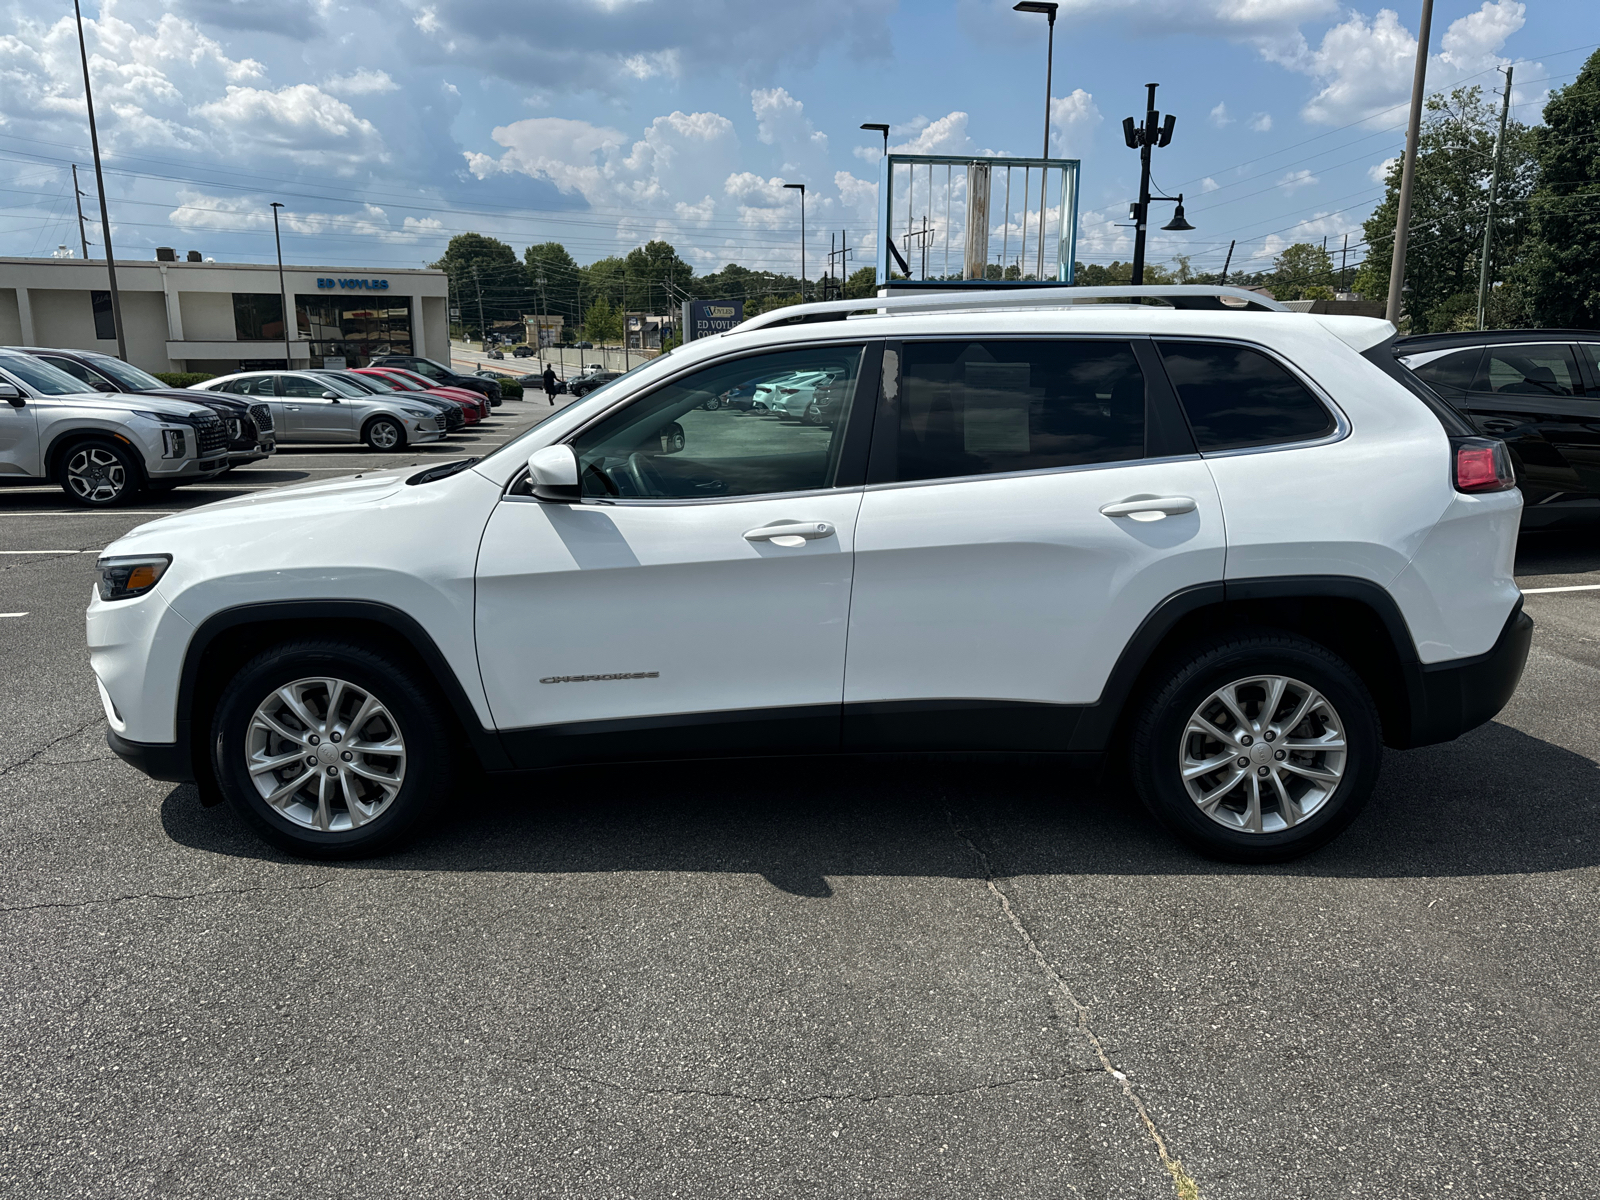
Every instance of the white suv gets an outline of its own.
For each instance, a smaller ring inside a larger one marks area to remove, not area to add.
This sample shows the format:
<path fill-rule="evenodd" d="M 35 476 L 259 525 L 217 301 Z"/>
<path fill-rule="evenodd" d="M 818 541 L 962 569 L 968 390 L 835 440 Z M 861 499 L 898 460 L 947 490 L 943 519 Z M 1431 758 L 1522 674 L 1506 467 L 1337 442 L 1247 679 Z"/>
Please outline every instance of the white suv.
<path fill-rule="evenodd" d="M 1521 502 L 1501 443 L 1479 438 L 1392 359 L 1387 322 L 1296 313 L 1235 289 L 1173 288 L 892 298 L 781 309 L 651 361 L 482 459 L 260 492 L 148 523 L 106 549 L 87 634 L 115 751 L 158 779 L 196 780 L 279 846 L 326 857 L 371 852 L 402 836 L 476 774 L 615 760 L 865 751 L 1049 752 L 1080 766 L 1120 757 L 1155 816 L 1204 852 L 1252 862 L 1282 858 L 1325 842 L 1353 819 L 1373 788 L 1382 750 L 1448 740 L 1495 715 L 1516 687 L 1532 635 L 1511 570 Z M 845 397 L 831 426 L 755 421 L 703 404 L 737 382 L 836 373 Z M 1082 304 L 1106 293 L 1167 303 Z"/>
<path fill-rule="evenodd" d="M 0 487 L 58 483 L 70 501 L 85 507 L 100 508 L 126 503 L 144 491 L 163 491 L 182 484 L 214 478 L 230 466 L 228 428 L 208 406 L 164 396 L 86 391 L 84 382 L 30 355 L 0 349 Z"/>

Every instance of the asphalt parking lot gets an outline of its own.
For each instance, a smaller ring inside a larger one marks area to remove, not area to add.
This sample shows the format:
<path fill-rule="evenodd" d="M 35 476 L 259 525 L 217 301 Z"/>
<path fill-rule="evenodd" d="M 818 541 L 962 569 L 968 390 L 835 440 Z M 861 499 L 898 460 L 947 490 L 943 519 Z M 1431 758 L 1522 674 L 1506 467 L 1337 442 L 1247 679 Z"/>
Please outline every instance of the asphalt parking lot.
<path fill-rule="evenodd" d="M 1600 532 L 1525 536 L 1518 567 L 1538 629 L 1523 687 L 1500 719 L 1452 744 L 1388 756 L 1375 802 L 1334 846 L 1287 866 L 1247 869 L 1201 861 L 1151 826 L 1130 797 L 1044 763 L 860 760 L 614 768 L 550 773 L 471 795 L 432 837 L 399 856 L 359 864 L 307 864 L 269 850 L 188 787 L 151 782 L 111 756 L 82 640 L 95 551 L 151 514 L 233 493 L 365 468 L 478 454 L 548 411 L 542 399 L 508 403 L 475 433 L 398 455 L 305 448 L 127 513 L 77 513 L 51 490 L 0 492 L 1 814 L 8 869 L 0 880 L 0 1190 L 11 1196 L 1136 1197 L 1560 1197 L 1593 1195 L 1600 1154 L 1599 734 L 1600 594 L 1600 582 Z"/>

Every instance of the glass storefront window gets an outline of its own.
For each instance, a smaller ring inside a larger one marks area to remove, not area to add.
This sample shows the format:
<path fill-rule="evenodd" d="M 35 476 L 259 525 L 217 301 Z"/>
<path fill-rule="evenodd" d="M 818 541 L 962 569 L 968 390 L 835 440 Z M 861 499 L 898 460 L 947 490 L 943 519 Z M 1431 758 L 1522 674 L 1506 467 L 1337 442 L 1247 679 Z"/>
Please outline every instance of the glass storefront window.
<path fill-rule="evenodd" d="M 410 301 L 403 297 L 302 295 L 295 297 L 297 322 L 300 337 L 309 340 L 311 365 L 315 367 L 357 367 L 369 365 L 373 358 L 389 354 L 408 355 L 413 353 Z"/>
<path fill-rule="evenodd" d="M 284 335 L 283 310 L 282 296 L 274 293 L 234 293 L 233 299 L 236 339 L 244 341 L 283 339 Z"/>

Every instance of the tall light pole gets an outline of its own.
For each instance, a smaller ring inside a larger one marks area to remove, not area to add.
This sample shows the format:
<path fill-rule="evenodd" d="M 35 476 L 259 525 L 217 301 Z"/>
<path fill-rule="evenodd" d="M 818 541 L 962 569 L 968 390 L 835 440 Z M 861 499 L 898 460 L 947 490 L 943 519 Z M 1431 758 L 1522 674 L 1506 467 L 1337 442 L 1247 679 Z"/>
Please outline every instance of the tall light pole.
<path fill-rule="evenodd" d="M 1059 4 L 1040 0 L 1023 0 L 1013 6 L 1015 11 L 1047 15 L 1048 24 L 1047 35 L 1047 76 L 1044 124 L 1043 158 L 1049 159 L 1050 121 L 1050 109 L 1053 67 L 1053 29 Z M 1047 169 L 1041 167 L 1041 202 L 1039 230 L 1038 263 L 1035 274 L 1042 282 L 1044 261 L 1045 227 L 1047 219 L 1048 184 L 1049 174 Z"/>
<path fill-rule="evenodd" d="M 1176 202 L 1177 207 L 1173 221 L 1162 228 L 1170 230 L 1186 230 L 1194 228 L 1184 220 L 1182 198 L 1152 197 L 1150 193 L 1150 165 L 1152 149 L 1170 144 L 1175 124 L 1175 116 L 1169 113 L 1163 122 L 1155 106 L 1156 83 L 1149 83 L 1146 118 L 1142 125 L 1136 125 L 1132 117 L 1125 118 L 1123 124 L 1126 146 L 1141 150 L 1140 194 L 1132 215 L 1136 229 L 1131 281 L 1135 285 L 1143 285 L 1145 252 L 1148 221 L 1148 207 L 1151 201 Z"/>
<path fill-rule="evenodd" d="M 865 123 L 860 126 L 861 130 L 876 131 L 881 133 L 883 141 L 883 155 L 887 155 L 890 126 L 887 124 L 875 123 Z"/>
<path fill-rule="evenodd" d="M 107 265 L 110 297 L 119 358 L 126 361 L 127 351 L 113 251 L 108 208 L 99 151 L 86 51 L 79 0 L 73 0 L 79 40 L 88 119 L 102 222 L 103 240 Z"/>
<path fill-rule="evenodd" d="M 797 189 L 800 193 L 801 225 L 801 253 L 800 257 L 801 275 L 801 303 L 805 303 L 806 283 L 805 258 L 805 243 L 806 239 L 805 220 L 805 197 L 806 185 L 802 183 L 791 183 L 783 185 L 786 189 Z"/>
<path fill-rule="evenodd" d="M 284 278 L 278 210 L 285 206 L 280 202 L 271 202 L 274 225 L 274 231 L 280 289 L 280 302 L 283 312 L 283 329 L 285 353 L 285 370 L 292 369 L 292 360 L 290 344 L 290 328 L 291 310 L 288 303 Z"/>
<path fill-rule="evenodd" d="M 1487 307 L 1490 279 L 1490 266 L 1495 202 L 1500 174 L 1514 67 L 1509 64 L 1504 70 L 1506 80 L 1498 133 L 1496 139 L 1487 208 L 1483 247 L 1481 251 L 1477 314 L 1477 326 L 1480 331 L 1486 327 Z"/>
<path fill-rule="evenodd" d="M 1396 226 L 1386 311 L 1386 317 L 1392 323 L 1399 323 L 1405 271 L 1405 257 L 1409 228 L 1410 207 L 1424 93 L 1433 0 L 1423 0 L 1407 136 L 1396 216 Z"/>

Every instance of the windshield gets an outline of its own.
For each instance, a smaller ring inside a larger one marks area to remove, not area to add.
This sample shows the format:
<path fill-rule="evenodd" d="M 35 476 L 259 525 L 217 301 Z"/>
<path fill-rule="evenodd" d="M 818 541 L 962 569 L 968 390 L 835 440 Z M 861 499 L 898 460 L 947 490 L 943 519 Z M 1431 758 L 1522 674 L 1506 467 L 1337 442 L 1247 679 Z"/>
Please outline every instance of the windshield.
<path fill-rule="evenodd" d="M 0 367 L 25 383 L 34 390 L 45 395 L 67 395 L 91 393 L 92 389 L 82 381 L 55 367 L 28 356 L 16 354 L 0 354 Z"/>
<path fill-rule="evenodd" d="M 137 391 L 148 391 L 168 388 L 169 386 L 150 374 L 119 359 L 104 355 L 87 356 L 95 369 L 111 377 L 124 386 Z"/>
<path fill-rule="evenodd" d="M 338 383 L 352 387 L 362 394 L 372 394 L 389 389 L 382 388 L 376 380 L 358 375 L 341 373 L 330 377 Z"/>
<path fill-rule="evenodd" d="M 361 397 L 371 393 L 353 382 L 338 375 L 319 375 L 318 380 L 328 386 L 330 390 L 335 391 L 346 397 Z"/>
<path fill-rule="evenodd" d="M 364 372 L 355 373 L 362 385 L 371 388 L 376 391 L 391 393 L 411 390 L 392 377 L 368 374 Z"/>

